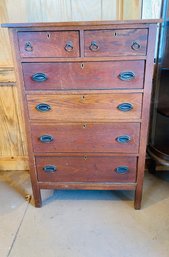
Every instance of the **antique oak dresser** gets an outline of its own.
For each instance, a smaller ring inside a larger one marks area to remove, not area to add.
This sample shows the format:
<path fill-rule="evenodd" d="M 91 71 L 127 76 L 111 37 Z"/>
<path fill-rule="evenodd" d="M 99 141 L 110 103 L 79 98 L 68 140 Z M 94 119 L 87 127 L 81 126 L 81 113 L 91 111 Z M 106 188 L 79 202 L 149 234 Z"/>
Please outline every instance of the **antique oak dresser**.
<path fill-rule="evenodd" d="M 15 62 L 18 85 L 21 98 L 27 136 L 31 180 L 36 208 L 42 205 L 41 195 L 41 189 L 69 189 L 102 190 L 135 190 L 135 208 L 140 209 L 141 204 L 149 114 L 151 94 L 156 28 L 156 20 L 139 20 L 137 21 L 112 21 L 90 22 L 43 23 L 15 24 L 4 24 L 3 27 L 9 27 Z"/>

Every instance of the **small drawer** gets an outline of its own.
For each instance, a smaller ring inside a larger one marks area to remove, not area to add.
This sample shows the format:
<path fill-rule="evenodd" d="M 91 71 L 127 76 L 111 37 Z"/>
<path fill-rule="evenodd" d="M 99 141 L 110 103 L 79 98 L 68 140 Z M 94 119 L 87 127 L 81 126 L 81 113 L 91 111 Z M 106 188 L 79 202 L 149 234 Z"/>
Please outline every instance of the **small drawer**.
<path fill-rule="evenodd" d="M 31 127 L 32 139 L 34 152 L 90 152 L 131 153 L 137 153 L 138 151 L 139 141 L 140 123 L 94 123 L 96 124 L 88 123 L 65 123 L 61 124 L 59 123 L 57 124 L 32 124 Z"/>
<path fill-rule="evenodd" d="M 146 29 L 121 29 L 113 30 L 86 30 L 84 34 L 85 38 L 85 57 L 100 56 L 108 57 L 113 56 L 119 56 L 124 55 L 122 56 L 135 55 L 146 55 L 147 49 L 147 44 L 148 30 Z"/>
<path fill-rule="evenodd" d="M 143 88 L 144 74 L 144 61 L 115 61 L 113 62 L 93 62 L 59 63 L 24 63 L 22 64 L 24 80 L 24 83 L 26 90 L 68 90 L 79 89 L 106 89 L 123 88 L 121 89 L 130 88 L 128 89 L 137 88 Z"/>
<path fill-rule="evenodd" d="M 79 57 L 79 32 L 77 31 L 51 31 L 47 32 L 41 31 L 40 32 L 36 31 L 37 32 L 18 32 L 18 36 L 20 52 L 21 57 L 66 57 Z"/>
<path fill-rule="evenodd" d="M 42 95 L 27 95 L 28 106 L 29 114 L 30 119 L 47 120 L 53 120 L 57 122 L 73 122 L 96 121 L 112 121 L 116 119 L 120 120 L 124 119 L 128 120 L 141 119 L 142 97 L 142 93 L 115 93 L 89 94 L 85 94 L 78 94 Z"/>
<path fill-rule="evenodd" d="M 64 156 L 62 157 L 36 157 L 36 161 L 37 173 L 38 181 L 45 182 L 108 182 L 123 183 L 128 182 L 132 183 L 136 181 L 136 171 L 137 159 L 133 157 L 100 157 L 86 156 L 70 157 Z"/>

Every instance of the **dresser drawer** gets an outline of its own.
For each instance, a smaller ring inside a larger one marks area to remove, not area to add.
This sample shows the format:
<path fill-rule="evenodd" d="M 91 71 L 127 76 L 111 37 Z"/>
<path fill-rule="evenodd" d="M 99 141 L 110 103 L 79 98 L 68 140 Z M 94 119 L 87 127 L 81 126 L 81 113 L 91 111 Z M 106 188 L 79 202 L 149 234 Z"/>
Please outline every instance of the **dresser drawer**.
<path fill-rule="evenodd" d="M 91 156 L 71 157 L 64 156 L 62 157 L 36 157 L 36 161 L 37 173 L 38 181 L 45 182 L 111 182 L 120 183 L 131 182 L 129 183 L 135 182 L 136 178 L 136 165 L 137 159 L 133 157 L 95 157 Z"/>
<path fill-rule="evenodd" d="M 106 152 L 129 153 L 138 153 L 140 124 L 138 123 L 97 123 L 93 124 L 89 123 L 65 123 L 61 124 L 32 124 L 31 127 L 32 139 L 34 152 L 98 152 Z"/>
<path fill-rule="evenodd" d="M 79 32 L 77 31 L 51 31 L 47 32 L 41 31 L 40 32 L 36 31 L 37 32 L 18 32 L 18 36 L 20 52 L 21 57 L 79 57 L 80 53 L 79 52 Z"/>
<path fill-rule="evenodd" d="M 124 88 L 143 88 L 144 72 L 144 61 L 123 61 L 121 62 L 117 61 L 111 62 L 92 62 L 60 63 L 24 63 L 22 64 L 25 86 L 26 90 L 49 90 L 54 89 L 58 90 L 77 89 L 101 89 Z"/>
<path fill-rule="evenodd" d="M 146 29 L 120 29 L 118 30 L 89 30 L 84 32 L 85 42 L 85 56 L 87 57 L 98 56 L 102 56 L 106 57 L 122 55 L 124 56 L 131 55 L 146 55 L 147 49 L 147 40 L 148 30 Z"/>
<path fill-rule="evenodd" d="M 137 119 L 141 118 L 142 97 L 141 93 L 115 93 L 92 94 L 86 94 L 54 95 L 29 95 L 27 96 L 29 115 L 30 119 L 47 120 L 53 120 L 59 122 L 64 122 L 68 121 L 73 122 L 96 121 L 104 120 L 111 121 L 115 119 L 121 120 L 123 119 L 130 120 Z"/>

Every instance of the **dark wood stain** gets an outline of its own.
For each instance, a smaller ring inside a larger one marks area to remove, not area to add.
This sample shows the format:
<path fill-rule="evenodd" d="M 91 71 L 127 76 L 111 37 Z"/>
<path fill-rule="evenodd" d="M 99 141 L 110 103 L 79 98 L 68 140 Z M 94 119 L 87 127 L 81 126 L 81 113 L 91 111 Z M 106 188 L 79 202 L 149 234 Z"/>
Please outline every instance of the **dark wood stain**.
<path fill-rule="evenodd" d="M 121 62 L 117 61 L 112 62 L 78 62 L 70 63 L 72 62 L 47 63 L 22 63 L 25 85 L 26 90 L 50 90 L 54 89 L 61 90 L 86 89 L 108 89 L 123 88 L 121 89 L 143 88 L 143 84 L 144 78 L 143 74 L 144 72 L 144 61 L 139 61 L 125 61 Z M 130 71 L 135 74 L 135 78 L 128 81 L 124 81 L 119 78 L 119 74 L 126 71 Z M 43 82 L 37 82 L 32 80 L 32 75 L 40 72 L 43 73 L 47 76 L 47 80 Z"/>
<path fill-rule="evenodd" d="M 117 56 L 122 54 L 123 55 L 146 55 L 147 41 L 147 36 L 148 30 L 146 29 L 125 29 L 121 30 L 102 30 L 92 31 L 94 30 L 85 31 L 85 56 Z M 95 41 L 99 48 L 97 51 L 91 51 L 89 47 L 92 41 Z M 137 42 L 140 46 L 138 50 L 133 50 L 132 48 L 133 42 Z"/>
<path fill-rule="evenodd" d="M 31 125 L 33 148 L 35 152 L 72 152 L 102 152 L 133 153 L 137 153 L 139 144 L 139 134 L 140 124 L 138 123 L 89 123 L 70 123 L 61 123 L 63 124 L 57 123 L 59 124 L 45 125 L 44 124 L 38 125 Z M 47 143 L 42 143 L 39 139 L 39 137 L 47 134 L 51 135 L 55 139 L 51 142 Z M 116 138 L 123 135 L 128 135 L 131 137 L 131 141 L 127 143 L 120 143 L 116 141 Z"/>
<path fill-rule="evenodd" d="M 69 31 L 45 32 L 41 31 L 39 32 L 19 32 L 18 34 L 20 53 L 22 57 L 78 57 L 79 55 L 79 35 L 78 31 Z M 65 50 L 66 43 L 70 41 L 71 41 L 73 45 L 73 50 L 69 52 Z M 30 42 L 33 48 L 33 51 L 25 51 L 25 43 Z"/>
<path fill-rule="evenodd" d="M 130 117 L 130 121 L 142 118 L 141 117 L 142 95 L 141 93 L 125 94 L 114 94 L 116 93 L 108 94 L 103 93 L 97 94 L 87 94 L 87 91 L 86 94 L 79 94 L 49 95 L 27 95 L 29 113 L 30 119 L 35 120 L 35 119 L 44 120 L 52 120 L 56 122 L 64 122 L 71 121 L 69 122 L 90 121 L 113 121 L 115 118 L 119 120 L 128 120 Z M 41 112 L 37 111 L 35 107 L 41 103 L 45 103 L 51 105 L 51 110 L 46 112 Z M 129 111 L 125 112 L 118 109 L 119 104 L 123 103 L 130 103 L 133 108 Z"/>
<path fill-rule="evenodd" d="M 125 183 L 129 182 L 132 183 L 136 181 L 136 169 L 137 159 L 133 157 L 92 157 L 84 155 L 80 157 L 68 157 L 64 156 L 60 157 L 37 157 L 36 160 L 38 180 L 44 182 L 48 181 L 49 182 L 110 182 L 121 183 L 121 182 Z M 128 166 L 128 172 L 124 174 L 120 174 L 116 172 L 116 168 L 120 166 Z M 43 168 L 47 165 L 53 165 L 56 167 L 56 171 L 52 172 L 45 172 Z"/>

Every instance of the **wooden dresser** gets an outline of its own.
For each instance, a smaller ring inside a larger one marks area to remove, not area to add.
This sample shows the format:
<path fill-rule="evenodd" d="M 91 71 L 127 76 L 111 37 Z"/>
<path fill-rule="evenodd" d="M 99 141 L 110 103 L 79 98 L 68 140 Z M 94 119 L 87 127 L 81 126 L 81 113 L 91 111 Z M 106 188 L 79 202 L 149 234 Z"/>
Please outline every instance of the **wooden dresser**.
<path fill-rule="evenodd" d="M 47 189 L 126 190 L 135 190 L 135 208 L 140 210 L 141 202 L 148 126 L 151 94 L 156 26 L 156 20 L 118 21 L 86 22 L 15 24 L 6 24 L 2 26 L 10 28 L 11 41 L 15 55 L 19 86 L 23 105 L 28 143 L 31 180 L 36 207 L 40 207 L 42 203 L 40 189 Z"/>

